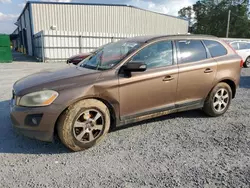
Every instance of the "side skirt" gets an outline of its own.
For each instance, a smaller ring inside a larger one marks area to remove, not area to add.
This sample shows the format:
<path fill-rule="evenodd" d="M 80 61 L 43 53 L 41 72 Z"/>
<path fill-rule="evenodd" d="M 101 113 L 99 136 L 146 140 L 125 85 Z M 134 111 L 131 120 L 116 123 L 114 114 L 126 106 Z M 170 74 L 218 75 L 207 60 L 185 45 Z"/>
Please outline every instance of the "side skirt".
<path fill-rule="evenodd" d="M 175 105 L 177 106 L 170 106 L 166 108 L 160 109 L 155 110 L 141 114 L 134 114 L 136 115 L 122 117 L 120 122 L 117 122 L 117 127 L 119 127 L 127 124 L 139 122 L 145 120 L 151 119 L 162 116 L 178 112 L 186 111 L 191 110 L 198 109 L 202 108 L 204 104 L 204 100 L 200 100 L 198 101 L 194 101 L 186 103 L 180 104 Z"/>

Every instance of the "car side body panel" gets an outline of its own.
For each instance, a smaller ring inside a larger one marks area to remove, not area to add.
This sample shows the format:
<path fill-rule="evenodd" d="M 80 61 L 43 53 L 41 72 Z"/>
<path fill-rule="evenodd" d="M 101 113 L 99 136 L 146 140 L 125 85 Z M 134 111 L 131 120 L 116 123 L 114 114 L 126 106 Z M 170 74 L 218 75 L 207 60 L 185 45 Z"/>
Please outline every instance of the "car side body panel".
<path fill-rule="evenodd" d="M 218 63 L 219 61 L 218 65 L 216 77 L 215 79 L 216 81 L 214 85 L 224 80 L 229 80 L 233 81 L 236 87 L 240 86 L 239 85 L 240 79 L 241 66 L 240 68 L 240 61 L 241 61 L 238 55 L 236 54 L 232 54 L 225 57 L 219 57 L 215 59 Z"/>
<path fill-rule="evenodd" d="M 177 106 L 181 105 L 186 103 L 193 102 L 201 103 L 206 97 L 210 89 L 213 85 L 215 77 L 217 70 L 217 63 L 214 59 L 210 58 L 210 59 L 205 60 L 192 63 L 182 64 L 179 65 L 179 77 L 178 81 L 177 100 Z"/>
<path fill-rule="evenodd" d="M 140 114 L 146 114 L 154 109 L 159 109 L 164 108 L 168 106 L 171 107 L 175 107 L 175 100 L 177 84 L 178 76 L 178 65 L 171 65 L 173 66 L 157 68 L 149 70 L 139 73 L 132 73 L 132 76 L 130 78 L 126 78 L 119 75 L 119 83 L 120 107 L 120 111 L 121 119 L 132 117 Z M 164 79 L 170 75 L 173 79 L 165 82 Z"/>

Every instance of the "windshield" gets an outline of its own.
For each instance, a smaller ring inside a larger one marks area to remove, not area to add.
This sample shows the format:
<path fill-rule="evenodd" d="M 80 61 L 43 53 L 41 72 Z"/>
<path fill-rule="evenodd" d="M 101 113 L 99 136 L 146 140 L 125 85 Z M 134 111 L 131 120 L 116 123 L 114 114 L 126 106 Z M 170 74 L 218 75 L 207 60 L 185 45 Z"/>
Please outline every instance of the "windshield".
<path fill-rule="evenodd" d="M 108 44 L 103 47 L 103 48 L 92 55 L 88 57 L 81 62 L 79 66 L 81 67 L 98 70 L 106 70 L 110 69 L 116 65 L 125 57 L 137 49 L 141 46 L 141 44 L 137 42 L 125 41 L 119 41 L 117 42 Z"/>
<path fill-rule="evenodd" d="M 103 45 L 90 52 L 91 53 L 96 53 L 101 50 L 106 46 L 111 43 L 107 43 Z"/>

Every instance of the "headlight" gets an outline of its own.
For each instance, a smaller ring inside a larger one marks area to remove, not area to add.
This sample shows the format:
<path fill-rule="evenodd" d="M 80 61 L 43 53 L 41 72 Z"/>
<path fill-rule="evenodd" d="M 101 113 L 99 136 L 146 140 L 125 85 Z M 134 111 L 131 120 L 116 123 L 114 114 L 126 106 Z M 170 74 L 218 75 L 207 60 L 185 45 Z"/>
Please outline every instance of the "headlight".
<path fill-rule="evenodd" d="M 22 97 L 21 98 L 18 104 L 20 106 L 34 107 L 37 106 L 47 106 L 51 104 L 58 96 L 59 95 L 56 91 L 50 90 L 45 90 L 43 91 L 35 92 L 27 94 Z"/>

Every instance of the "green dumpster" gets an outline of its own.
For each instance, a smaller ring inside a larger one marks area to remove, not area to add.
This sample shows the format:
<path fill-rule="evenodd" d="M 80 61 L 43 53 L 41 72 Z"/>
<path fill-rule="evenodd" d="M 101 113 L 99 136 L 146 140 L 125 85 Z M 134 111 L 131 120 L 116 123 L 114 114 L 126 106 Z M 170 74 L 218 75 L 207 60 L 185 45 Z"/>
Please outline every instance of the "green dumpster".
<path fill-rule="evenodd" d="M 8 63 L 12 62 L 12 56 L 10 43 L 10 39 L 9 35 L 1 34 L 0 35 L 0 63 Z"/>

